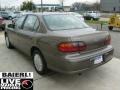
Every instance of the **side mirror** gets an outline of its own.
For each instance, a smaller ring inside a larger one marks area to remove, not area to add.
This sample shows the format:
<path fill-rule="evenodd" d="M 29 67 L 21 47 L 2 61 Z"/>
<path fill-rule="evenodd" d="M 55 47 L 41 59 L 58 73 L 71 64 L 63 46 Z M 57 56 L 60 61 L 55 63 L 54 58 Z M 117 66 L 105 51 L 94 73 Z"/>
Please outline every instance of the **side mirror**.
<path fill-rule="evenodd" d="M 15 24 L 10 24 L 9 23 L 8 28 L 13 28 L 14 29 L 15 28 Z"/>

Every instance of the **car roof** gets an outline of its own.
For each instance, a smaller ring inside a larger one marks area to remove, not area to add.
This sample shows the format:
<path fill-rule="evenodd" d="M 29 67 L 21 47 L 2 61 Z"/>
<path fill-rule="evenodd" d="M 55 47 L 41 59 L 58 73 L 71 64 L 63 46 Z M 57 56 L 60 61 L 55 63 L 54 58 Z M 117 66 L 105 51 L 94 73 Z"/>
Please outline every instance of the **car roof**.
<path fill-rule="evenodd" d="M 60 15 L 71 14 L 67 12 L 42 12 L 44 13 L 40 12 L 38 13 L 26 13 L 23 15 L 32 15 L 30 14 L 39 16 L 48 15 L 57 15 L 55 14 Z"/>

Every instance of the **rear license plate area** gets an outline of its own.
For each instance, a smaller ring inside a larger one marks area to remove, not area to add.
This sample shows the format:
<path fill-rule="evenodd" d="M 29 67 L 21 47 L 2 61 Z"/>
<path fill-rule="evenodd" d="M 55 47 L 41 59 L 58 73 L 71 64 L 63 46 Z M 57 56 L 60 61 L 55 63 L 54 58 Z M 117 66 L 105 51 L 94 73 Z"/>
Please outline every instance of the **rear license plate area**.
<path fill-rule="evenodd" d="M 103 56 L 101 54 L 100 56 L 96 56 L 94 59 L 94 64 L 99 64 L 103 62 Z"/>

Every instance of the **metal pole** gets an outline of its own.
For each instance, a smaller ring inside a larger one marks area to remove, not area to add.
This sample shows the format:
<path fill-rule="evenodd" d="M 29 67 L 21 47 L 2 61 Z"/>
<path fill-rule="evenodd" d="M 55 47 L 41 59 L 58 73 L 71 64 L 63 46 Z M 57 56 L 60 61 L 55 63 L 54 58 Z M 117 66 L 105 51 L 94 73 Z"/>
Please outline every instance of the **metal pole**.
<path fill-rule="evenodd" d="M 62 8 L 64 12 L 64 4 L 62 0 Z"/>
<path fill-rule="evenodd" d="M 97 8 L 99 12 L 100 10 L 100 4 L 99 6 L 100 2 L 97 0 Z"/>
<path fill-rule="evenodd" d="M 64 0 L 61 0 L 62 9 L 64 12 L 64 2 L 63 4 Z"/>
<path fill-rule="evenodd" d="M 0 12 L 1 10 L 1 0 L 0 1 Z"/>
<path fill-rule="evenodd" d="M 43 12 L 43 0 L 41 0 L 41 12 Z"/>
<path fill-rule="evenodd" d="M 32 12 L 33 10 L 33 0 L 31 0 L 32 6 Z"/>
<path fill-rule="evenodd" d="M 64 11 L 64 0 L 59 0 L 60 3 L 63 11 Z"/>

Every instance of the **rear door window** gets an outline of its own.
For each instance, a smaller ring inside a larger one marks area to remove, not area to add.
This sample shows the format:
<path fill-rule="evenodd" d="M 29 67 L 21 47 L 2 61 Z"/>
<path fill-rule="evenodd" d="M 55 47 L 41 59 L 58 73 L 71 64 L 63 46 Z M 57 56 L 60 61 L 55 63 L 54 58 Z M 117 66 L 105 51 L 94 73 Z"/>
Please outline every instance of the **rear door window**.
<path fill-rule="evenodd" d="M 38 29 L 40 25 L 39 20 L 37 19 L 34 26 L 34 30 L 38 30 Z"/>
<path fill-rule="evenodd" d="M 18 29 L 22 29 L 22 26 L 26 17 L 26 15 L 25 15 L 23 16 L 22 16 L 18 19 L 17 20 L 15 24 L 15 27 Z"/>
<path fill-rule="evenodd" d="M 23 28 L 24 30 L 35 31 L 37 30 L 39 26 L 39 22 L 37 16 L 33 15 L 29 15 L 26 20 Z"/>

